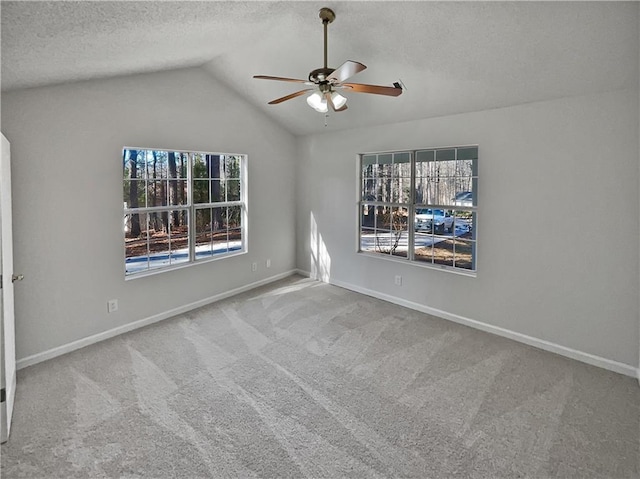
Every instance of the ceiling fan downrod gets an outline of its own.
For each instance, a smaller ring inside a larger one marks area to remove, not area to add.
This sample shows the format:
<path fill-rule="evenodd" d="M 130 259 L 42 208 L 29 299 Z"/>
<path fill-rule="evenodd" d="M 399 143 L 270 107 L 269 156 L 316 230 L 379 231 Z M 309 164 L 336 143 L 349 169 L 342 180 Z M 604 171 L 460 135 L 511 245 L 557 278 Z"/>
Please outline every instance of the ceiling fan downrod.
<path fill-rule="evenodd" d="M 330 9 L 326 7 L 322 7 L 319 13 L 319 16 L 322 20 L 324 32 L 324 69 L 328 69 L 328 24 L 333 22 L 335 19 L 335 13 Z"/>

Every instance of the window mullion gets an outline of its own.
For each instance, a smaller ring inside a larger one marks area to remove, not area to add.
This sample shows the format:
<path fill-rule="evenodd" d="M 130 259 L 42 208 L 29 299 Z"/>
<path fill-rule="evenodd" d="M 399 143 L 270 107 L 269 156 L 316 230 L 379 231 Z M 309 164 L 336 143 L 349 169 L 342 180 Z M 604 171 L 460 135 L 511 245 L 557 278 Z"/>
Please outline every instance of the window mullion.
<path fill-rule="evenodd" d="M 188 212 L 188 226 L 189 262 L 195 262 L 195 251 L 196 229 L 196 222 L 195 207 L 193 197 L 193 177 L 192 173 L 194 157 L 194 153 L 191 152 L 187 153 L 188 158 L 187 165 L 187 203 L 189 207 Z"/>
<path fill-rule="evenodd" d="M 409 200 L 408 217 L 408 245 L 407 258 L 410 262 L 414 260 L 415 230 L 414 224 L 415 220 L 415 177 L 416 179 L 415 170 L 415 151 L 409 152 L 410 158 L 411 172 Z"/>

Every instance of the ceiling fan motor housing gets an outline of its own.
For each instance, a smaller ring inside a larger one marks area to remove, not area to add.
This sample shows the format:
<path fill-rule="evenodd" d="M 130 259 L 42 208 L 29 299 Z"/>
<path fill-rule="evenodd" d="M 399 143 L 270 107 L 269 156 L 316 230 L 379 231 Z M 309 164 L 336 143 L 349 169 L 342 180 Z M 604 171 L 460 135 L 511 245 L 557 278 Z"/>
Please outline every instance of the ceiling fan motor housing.
<path fill-rule="evenodd" d="M 309 73 L 309 81 L 319 84 L 327 81 L 326 78 L 336 70 L 332 68 L 318 68 Z"/>

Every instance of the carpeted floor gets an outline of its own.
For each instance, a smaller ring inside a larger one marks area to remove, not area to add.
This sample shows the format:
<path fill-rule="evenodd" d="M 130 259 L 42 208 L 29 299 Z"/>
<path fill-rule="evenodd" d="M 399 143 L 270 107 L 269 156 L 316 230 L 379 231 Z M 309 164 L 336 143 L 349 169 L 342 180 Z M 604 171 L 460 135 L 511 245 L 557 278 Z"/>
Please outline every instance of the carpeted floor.
<path fill-rule="evenodd" d="M 20 371 L 12 434 L 1 450 L 2 478 L 152 478 L 263 477 L 267 478 L 410 477 L 422 478 L 607 477 L 639 477 L 640 388 L 635 380 L 336 287 L 296 276 Z"/>

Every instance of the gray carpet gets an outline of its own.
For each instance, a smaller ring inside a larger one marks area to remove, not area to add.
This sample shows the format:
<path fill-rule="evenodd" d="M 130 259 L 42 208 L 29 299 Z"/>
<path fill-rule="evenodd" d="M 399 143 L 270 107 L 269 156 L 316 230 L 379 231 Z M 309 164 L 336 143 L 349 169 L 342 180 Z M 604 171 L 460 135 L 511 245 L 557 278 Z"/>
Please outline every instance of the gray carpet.
<path fill-rule="evenodd" d="M 635 380 L 336 287 L 295 276 L 273 284 L 20 371 L 12 436 L 1 450 L 2 478 L 118 478 L 289 477 L 293 478 L 458 477 L 480 478 L 545 477 L 639 477 L 640 388 Z"/>

